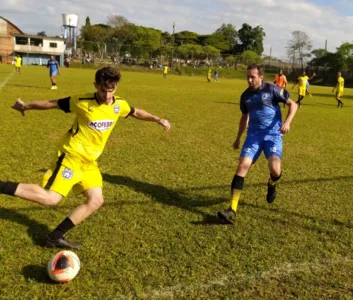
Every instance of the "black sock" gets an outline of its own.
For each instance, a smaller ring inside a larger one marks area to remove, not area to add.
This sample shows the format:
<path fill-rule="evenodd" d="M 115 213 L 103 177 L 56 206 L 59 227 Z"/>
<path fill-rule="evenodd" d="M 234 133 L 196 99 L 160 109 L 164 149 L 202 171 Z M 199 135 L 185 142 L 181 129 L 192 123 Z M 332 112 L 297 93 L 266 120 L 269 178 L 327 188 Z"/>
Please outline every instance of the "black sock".
<path fill-rule="evenodd" d="M 234 175 L 231 186 L 231 192 L 236 189 L 237 190 L 243 190 L 244 184 L 244 177 L 238 176 L 239 175 Z"/>
<path fill-rule="evenodd" d="M 282 172 L 279 176 L 275 176 L 271 174 L 270 173 L 270 178 L 268 182 L 270 185 L 275 185 L 277 181 L 278 182 L 279 181 L 282 175 Z"/>
<path fill-rule="evenodd" d="M 10 182 L 6 182 L 0 181 L 0 192 L 1 194 L 5 194 L 9 195 L 14 196 L 15 193 L 19 184 L 20 183 Z"/>
<path fill-rule="evenodd" d="M 59 224 L 57 228 L 51 233 L 50 234 L 50 238 L 53 239 L 53 240 L 62 238 L 65 234 L 65 233 L 71 229 L 75 226 L 71 220 L 71 219 L 67 217 L 63 222 Z"/>

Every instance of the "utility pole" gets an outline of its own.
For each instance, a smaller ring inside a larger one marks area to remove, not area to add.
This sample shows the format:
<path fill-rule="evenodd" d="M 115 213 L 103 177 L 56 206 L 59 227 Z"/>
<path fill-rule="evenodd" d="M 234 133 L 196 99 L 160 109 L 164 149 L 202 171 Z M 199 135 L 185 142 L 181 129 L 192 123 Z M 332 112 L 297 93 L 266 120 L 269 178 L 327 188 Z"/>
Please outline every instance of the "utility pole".
<path fill-rule="evenodd" d="M 327 38 L 325 41 L 325 51 L 327 51 Z"/>
<path fill-rule="evenodd" d="M 270 72 L 271 70 L 271 65 L 272 51 L 272 47 L 270 47 L 270 53 L 269 64 Z"/>
<path fill-rule="evenodd" d="M 173 39 L 172 48 L 173 46 L 172 51 L 171 67 L 170 65 L 171 69 L 173 66 L 174 51 L 175 41 L 175 21 L 173 24 Z"/>

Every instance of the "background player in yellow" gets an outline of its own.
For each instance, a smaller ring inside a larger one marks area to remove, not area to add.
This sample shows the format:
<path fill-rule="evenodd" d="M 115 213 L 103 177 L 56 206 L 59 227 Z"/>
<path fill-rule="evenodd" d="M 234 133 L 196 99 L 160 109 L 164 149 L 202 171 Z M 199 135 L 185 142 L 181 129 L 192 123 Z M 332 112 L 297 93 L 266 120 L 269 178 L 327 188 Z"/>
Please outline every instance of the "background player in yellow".
<path fill-rule="evenodd" d="M 163 73 L 163 78 L 167 78 L 168 71 L 169 67 L 168 66 L 164 66 Z"/>
<path fill-rule="evenodd" d="M 344 91 L 344 79 L 341 75 L 341 72 L 338 72 L 337 75 L 337 83 L 335 87 L 333 88 L 332 92 L 334 92 L 336 88 L 336 99 L 338 103 L 338 108 L 343 108 L 344 103 L 341 101 L 341 97 L 343 97 Z"/>
<path fill-rule="evenodd" d="M 209 68 L 207 74 L 207 80 L 209 84 L 211 82 L 212 74 L 211 68 Z"/>
<path fill-rule="evenodd" d="M 97 92 L 68 97 L 57 100 L 48 100 L 25 103 L 19 98 L 11 108 L 20 111 L 23 116 L 26 110 L 37 110 L 60 109 L 67 113 L 71 112 L 77 114 L 72 127 L 65 135 L 54 162 L 43 178 L 42 188 L 40 185 L 0 181 L 0 193 L 11 195 L 40 204 L 50 206 L 57 205 L 63 197 L 67 195 L 71 189 L 77 194 L 83 193 L 87 201 L 74 209 L 71 213 L 53 232 L 49 233 L 46 239 L 46 245 L 50 247 L 71 248 L 78 248 L 80 244 L 68 242 L 65 238 L 65 233 L 76 225 L 80 223 L 93 213 L 103 204 L 102 177 L 96 161 L 101 154 L 110 134 L 120 117 L 124 118 L 131 116 L 137 119 L 154 122 L 162 126 L 166 130 L 171 129 L 168 121 L 153 115 L 143 110 L 131 107 L 124 99 L 114 96 L 120 77 L 120 71 L 110 67 L 105 67 L 96 72 L 94 85 Z"/>
<path fill-rule="evenodd" d="M 17 55 L 15 59 L 15 66 L 16 74 L 20 74 L 21 73 L 22 59 L 20 56 L 21 55 Z"/>
<path fill-rule="evenodd" d="M 313 74 L 310 78 L 307 76 L 305 70 L 304 72 L 303 70 L 302 75 L 297 78 L 297 82 L 293 85 L 292 89 L 294 89 L 295 86 L 298 85 L 298 99 L 296 103 L 301 107 L 301 102 L 304 98 L 306 95 L 307 85 L 308 81 L 312 80 L 315 76 L 315 73 L 313 73 Z"/>

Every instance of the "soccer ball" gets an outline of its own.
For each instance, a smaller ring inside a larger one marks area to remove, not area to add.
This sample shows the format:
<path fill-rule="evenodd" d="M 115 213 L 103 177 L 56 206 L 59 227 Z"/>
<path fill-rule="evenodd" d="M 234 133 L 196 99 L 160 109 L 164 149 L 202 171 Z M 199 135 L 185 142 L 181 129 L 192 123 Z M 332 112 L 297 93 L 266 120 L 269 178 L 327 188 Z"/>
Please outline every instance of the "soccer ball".
<path fill-rule="evenodd" d="M 74 252 L 70 251 L 61 251 L 53 256 L 49 262 L 47 267 L 48 273 L 51 279 L 57 282 L 67 282 L 72 280 L 76 276 L 80 269 L 80 261 L 78 257 Z"/>

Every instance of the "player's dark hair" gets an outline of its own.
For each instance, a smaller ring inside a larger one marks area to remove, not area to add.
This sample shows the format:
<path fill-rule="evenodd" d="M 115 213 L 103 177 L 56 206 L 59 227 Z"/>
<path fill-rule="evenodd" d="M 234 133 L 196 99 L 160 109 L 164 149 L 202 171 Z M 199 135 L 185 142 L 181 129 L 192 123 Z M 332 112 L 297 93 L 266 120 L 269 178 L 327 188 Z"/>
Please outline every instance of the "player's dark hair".
<path fill-rule="evenodd" d="M 96 84 L 101 85 L 103 84 L 105 87 L 110 88 L 114 88 L 117 84 L 120 81 L 121 77 L 120 71 L 114 68 L 110 67 L 104 67 L 97 71 L 95 75 L 95 80 Z"/>
<path fill-rule="evenodd" d="M 256 69 L 258 70 L 258 74 L 260 75 L 264 75 L 264 70 L 262 66 L 257 64 L 252 64 L 248 66 L 247 70 L 251 70 Z"/>

